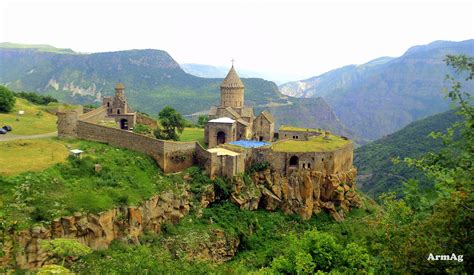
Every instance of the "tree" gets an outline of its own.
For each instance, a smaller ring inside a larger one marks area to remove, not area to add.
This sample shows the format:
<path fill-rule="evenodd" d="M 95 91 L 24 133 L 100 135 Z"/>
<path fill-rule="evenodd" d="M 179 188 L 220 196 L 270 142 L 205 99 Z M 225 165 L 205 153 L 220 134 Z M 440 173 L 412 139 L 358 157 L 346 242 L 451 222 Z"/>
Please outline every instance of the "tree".
<path fill-rule="evenodd" d="M 204 128 L 208 121 L 209 121 L 209 117 L 206 115 L 199 115 L 197 123 L 197 126 L 201 128 Z"/>
<path fill-rule="evenodd" d="M 185 125 L 185 121 L 181 115 L 176 110 L 169 106 L 167 106 L 161 110 L 159 114 L 159 118 L 160 126 L 154 132 L 155 137 L 159 139 L 172 140 L 178 140 L 179 138 L 178 133 L 182 133 Z"/>
<path fill-rule="evenodd" d="M 61 266 L 64 266 L 64 261 L 65 263 L 66 258 L 74 258 L 84 256 L 92 253 L 92 249 L 82 244 L 75 240 L 69 239 L 58 238 L 50 241 L 45 241 L 41 243 L 41 247 L 48 252 L 52 253 L 56 257 L 62 258 L 62 262 Z"/>
<path fill-rule="evenodd" d="M 16 99 L 13 93 L 9 89 L 5 87 L 0 85 L 0 112 L 8 112 L 12 111 L 16 101 Z"/>
<path fill-rule="evenodd" d="M 452 83 L 451 89 L 446 92 L 447 97 L 451 100 L 457 112 L 463 119 L 447 129 L 445 133 L 430 133 L 433 138 L 441 139 L 443 146 L 438 153 L 430 153 L 418 159 L 408 158 L 403 159 L 405 163 L 422 171 L 433 184 L 433 192 L 435 196 L 417 190 L 416 182 L 408 181 L 405 185 L 405 199 L 397 200 L 393 196 L 384 199 L 385 212 L 374 232 L 381 231 L 378 242 L 384 246 L 379 252 L 385 259 L 385 266 L 391 266 L 391 269 L 401 273 L 451 273 L 456 274 L 470 273 L 474 268 L 472 253 L 474 249 L 472 230 L 474 218 L 474 109 L 469 93 L 462 91 L 461 82 L 452 76 L 446 76 Z M 452 66 L 457 74 L 465 77 L 466 81 L 473 79 L 474 71 L 474 58 L 463 55 L 456 56 L 448 55 L 445 60 L 448 66 Z M 464 259 L 460 261 L 427 261 L 429 254 L 438 255 L 463 255 Z"/>

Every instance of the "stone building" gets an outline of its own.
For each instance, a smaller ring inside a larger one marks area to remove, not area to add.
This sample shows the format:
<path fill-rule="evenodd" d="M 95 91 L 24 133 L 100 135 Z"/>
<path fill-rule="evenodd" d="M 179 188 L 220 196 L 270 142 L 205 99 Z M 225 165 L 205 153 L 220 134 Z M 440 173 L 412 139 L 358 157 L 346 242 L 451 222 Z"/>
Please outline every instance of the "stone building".
<path fill-rule="evenodd" d="M 134 127 L 136 123 L 136 114 L 129 106 L 125 97 L 124 92 L 125 87 L 122 83 L 118 83 L 115 88 L 115 97 L 103 97 L 102 105 L 107 109 L 107 116 L 110 117 L 115 118 L 115 121 L 120 124 L 120 129 L 128 130 Z"/>
<path fill-rule="evenodd" d="M 253 108 L 245 106 L 244 101 L 245 88 L 243 83 L 235 70 L 233 65 L 220 86 L 221 93 L 219 106 L 212 106 L 209 113 L 209 121 L 205 128 L 205 142 L 211 148 L 223 143 L 239 140 L 249 140 L 253 139 L 263 141 L 270 141 L 273 139 L 274 127 L 274 120 L 271 114 L 267 111 L 262 112 L 257 118 L 254 115 Z M 226 127 L 224 127 L 222 121 L 225 121 Z M 229 129 L 235 129 L 235 133 L 232 131 Z"/>

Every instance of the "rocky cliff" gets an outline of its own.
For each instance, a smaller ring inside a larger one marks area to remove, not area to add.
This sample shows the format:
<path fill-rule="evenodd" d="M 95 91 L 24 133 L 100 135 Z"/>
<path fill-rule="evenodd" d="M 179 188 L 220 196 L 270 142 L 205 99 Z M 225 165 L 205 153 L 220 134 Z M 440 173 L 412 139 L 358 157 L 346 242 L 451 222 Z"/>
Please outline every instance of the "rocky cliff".
<path fill-rule="evenodd" d="M 136 207 L 120 207 L 96 214 L 87 214 L 77 213 L 72 216 L 56 219 L 46 226 L 37 226 L 30 229 L 14 233 L 12 237 L 3 247 L 4 255 L 0 260 L 0 266 L 14 265 L 19 268 L 32 269 L 52 262 L 52 257 L 39 246 L 42 241 L 58 238 L 74 239 L 94 249 L 105 249 L 114 240 L 120 240 L 132 243 L 138 243 L 140 235 L 145 232 L 160 232 L 162 225 L 166 223 L 176 223 L 190 211 L 190 194 L 184 189 L 177 192 L 168 191 L 153 197 Z"/>
<path fill-rule="evenodd" d="M 345 215 L 350 209 L 360 207 L 361 202 L 356 192 L 355 176 L 357 172 L 355 168 L 350 169 L 352 170 L 336 174 L 326 175 L 317 171 L 299 170 L 292 173 L 287 177 L 282 177 L 279 173 L 268 170 L 254 173 L 249 181 L 239 177 L 236 178 L 233 192 L 231 195 L 231 200 L 243 209 L 254 210 L 258 208 L 262 208 L 272 211 L 278 209 L 282 210 L 288 214 L 298 214 L 304 219 L 310 219 L 313 214 L 318 214 L 323 210 L 328 211 L 333 218 L 337 221 L 342 221 Z"/>

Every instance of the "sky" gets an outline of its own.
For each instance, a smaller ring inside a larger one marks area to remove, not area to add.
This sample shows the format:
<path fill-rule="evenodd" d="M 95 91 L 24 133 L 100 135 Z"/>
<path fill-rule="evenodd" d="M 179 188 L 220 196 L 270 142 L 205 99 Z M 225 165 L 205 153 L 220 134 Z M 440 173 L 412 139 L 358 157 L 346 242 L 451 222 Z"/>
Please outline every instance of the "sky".
<path fill-rule="evenodd" d="M 200 1 L 178 0 L 132 1 L 116 0 L 48 1 L 0 0 L 0 42 L 9 42 L 33 44 L 47 44 L 86 53 L 148 48 L 166 50 L 178 63 L 195 63 L 230 67 L 231 59 L 235 59 L 235 67 L 258 72 L 270 80 L 281 82 L 308 78 L 348 64 L 361 64 L 382 56 L 401 56 L 410 46 L 426 44 L 436 40 L 460 41 L 474 38 L 474 1 L 462 1 L 417 0 L 409 1 L 338 1 L 240 0 Z"/>

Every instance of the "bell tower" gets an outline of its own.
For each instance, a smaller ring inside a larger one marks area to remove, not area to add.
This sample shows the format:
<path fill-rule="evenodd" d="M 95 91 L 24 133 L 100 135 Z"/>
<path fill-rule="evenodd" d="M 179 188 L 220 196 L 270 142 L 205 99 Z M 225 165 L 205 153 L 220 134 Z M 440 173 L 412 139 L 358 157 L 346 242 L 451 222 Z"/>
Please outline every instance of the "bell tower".
<path fill-rule="evenodd" d="M 220 107 L 224 107 L 240 108 L 244 107 L 244 85 L 241 80 L 234 68 L 233 64 L 227 75 L 223 81 L 220 85 L 221 95 Z"/>

